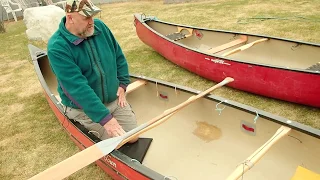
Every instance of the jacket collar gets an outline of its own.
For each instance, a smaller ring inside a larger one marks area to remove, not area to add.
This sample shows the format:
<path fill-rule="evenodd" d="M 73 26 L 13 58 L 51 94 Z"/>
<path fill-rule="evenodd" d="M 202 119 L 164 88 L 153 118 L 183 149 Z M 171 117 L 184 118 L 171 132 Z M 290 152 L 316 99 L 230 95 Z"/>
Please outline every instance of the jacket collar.
<path fill-rule="evenodd" d="M 61 21 L 59 25 L 59 30 L 62 34 L 67 40 L 75 45 L 78 45 L 86 39 L 82 38 L 81 38 L 69 32 L 69 30 L 67 30 L 65 26 L 66 18 L 65 16 L 64 16 Z M 95 24 L 94 27 L 94 32 L 93 36 L 97 35 L 101 33 L 101 31 Z"/>

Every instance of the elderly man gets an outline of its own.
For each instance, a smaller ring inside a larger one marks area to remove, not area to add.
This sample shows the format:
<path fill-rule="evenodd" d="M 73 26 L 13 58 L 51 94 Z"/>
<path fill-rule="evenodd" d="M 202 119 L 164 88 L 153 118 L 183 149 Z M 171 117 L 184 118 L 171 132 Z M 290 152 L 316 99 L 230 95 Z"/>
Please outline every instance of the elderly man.
<path fill-rule="evenodd" d="M 119 45 L 110 30 L 101 20 L 93 19 L 94 15 L 98 14 L 101 10 L 97 7 L 89 0 L 68 0 L 66 4 L 66 16 L 62 18 L 61 22 L 58 29 L 49 40 L 48 45 L 48 55 L 50 64 L 57 78 L 58 84 L 58 91 L 62 100 L 62 104 L 66 107 L 65 113 L 69 118 L 79 122 L 87 128 L 91 132 L 101 139 L 105 139 L 121 135 L 137 126 L 135 116 L 125 97 L 126 86 L 130 83 L 129 78 L 128 65 L 125 57 Z M 136 141 L 136 138 L 130 142 Z"/>

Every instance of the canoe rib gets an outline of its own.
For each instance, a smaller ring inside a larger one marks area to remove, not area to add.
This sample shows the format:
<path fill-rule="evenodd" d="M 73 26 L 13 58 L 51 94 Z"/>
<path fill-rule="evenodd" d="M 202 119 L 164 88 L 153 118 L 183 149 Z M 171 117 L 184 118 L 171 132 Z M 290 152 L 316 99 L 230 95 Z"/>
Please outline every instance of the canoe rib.
<path fill-rule="evenodd" d="M 227 43 L 216 47 L 211 49 L 207 51 L 207 53 L 212 54 L 219 52 L 232 47 L 238 45 L 247 41 L 248 37 L 243 35 L 242 34 L 240 38 Z"/>
<path fill-rule="evenodd" d="M 236 180 L 240 177 L 246 172 L 251 169 L 253 165 L 257 163 L 267 152 L 272 146 L 282 138 L 284 137 L 290 132 L 291 128 L 285 126 L 281 126 L 271 138 L 264 144 L 259 148 L 249 157 L 240 165 L 239 165 L 227 179 L 228 180 Z"/>
<path fill-rule="evenodd" d="M 268 40 L 268 38 L 263 38 L 261 39 L 260 39 L 250 43 L 237 48 L 223 54 L 222 56 L 225 57 L 232 54 L 242 51 L 251 47 L 254 45 Z"/>

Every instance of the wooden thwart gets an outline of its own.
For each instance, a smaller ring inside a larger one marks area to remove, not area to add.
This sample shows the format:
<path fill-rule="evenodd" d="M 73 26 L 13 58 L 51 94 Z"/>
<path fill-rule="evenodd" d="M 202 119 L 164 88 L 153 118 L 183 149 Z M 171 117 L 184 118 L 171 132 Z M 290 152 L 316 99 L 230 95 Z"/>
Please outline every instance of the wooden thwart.
<path fill-rule="evenodd" d="M 239 39 L 234 40 L 225 44 L 218 46 L 207 51 L 207 53 L 213 54 L 224 50 L 234 46 L 238 45 L 247 41 L 248 37 L 244 35 L 241 35 Z"/>
<path fill-rule="evenodd" d="M 246 172 L 251 169 L 253 165 L 257 163 L 267 152 L 272 146 L 282 138 L 284 137 L 290 132 L 291 128 L 285 126 L 281 126 L 273 136 L 263 145 L 259 148 L 249 157 L 242 163 L 244 164 L 239 165 L 227 179 L 228 180 L 236 180 L 240 177 Z"/>
<path fill-rule="evenodd" d="M 129 93 L 133 91 L 146 84 L 148 82 L 144 80 L 138 80 L 128 85 L 126 92 L 127 93 Z"/>
<path fill-rule="evenodd" d="M 262 38 L 264 39 L 260 39 L 250 43 L 237 48 L 223 54 L 222 56 L 226 56 L 242 51 L 251 47 L 254 45 L 268 40 L 268 38 Z"/>

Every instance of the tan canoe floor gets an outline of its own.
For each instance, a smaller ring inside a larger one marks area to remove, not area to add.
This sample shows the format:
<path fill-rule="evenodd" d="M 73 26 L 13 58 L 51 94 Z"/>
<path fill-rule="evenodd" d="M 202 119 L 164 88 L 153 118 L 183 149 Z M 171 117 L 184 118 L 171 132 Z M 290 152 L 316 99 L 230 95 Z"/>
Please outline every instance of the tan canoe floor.
<path fill-rule="evenodd" d="M 206 122 L 196 122 L 197 126 L 197 127 L 193 132 L 194 136 L 195 135 L 206 142 L 210 142 L 214 140 L 219 139 L 221 136 L 221 130 L 217 127 L 213 125 L 211 125 Z"/>

